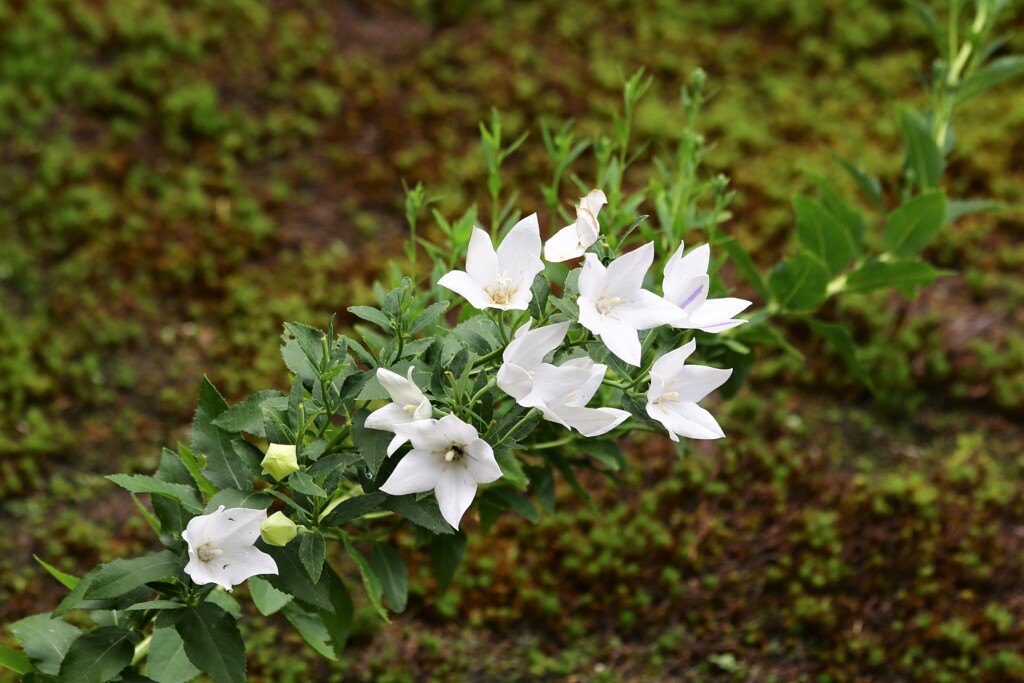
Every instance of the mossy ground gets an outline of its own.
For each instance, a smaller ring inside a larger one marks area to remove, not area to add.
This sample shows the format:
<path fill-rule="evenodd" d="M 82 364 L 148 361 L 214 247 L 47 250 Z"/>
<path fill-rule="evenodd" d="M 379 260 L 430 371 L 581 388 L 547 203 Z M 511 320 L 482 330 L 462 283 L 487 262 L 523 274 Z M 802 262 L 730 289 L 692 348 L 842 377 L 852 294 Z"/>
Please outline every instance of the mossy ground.
<path fill-rule="evenodd" d="M 185 437 L 201 375 L 206 373 L 232 398 L 286 382 L 276 346 L 282 320 L 318 323 L 370 298 L 369 284 L 401 247 L 401 179 L 424 181 L 450 216 L 487 197 L 475 123 L 496 106 L 510 132 L 534 131 L 506 170 L 524 208 L 543 206 L 537 185 L 549 175 L 535 121 L 575 118 L 582 132 L 607 131 L 623 76 L 644 65 L 656 79 L 637 116 L 638 135 L 659 144 L 678 129 L 677 91 L 694 67 L 703 66 L 717 92 L 702 121 L 710 142 L 709 172 L 725 172 L 737 193 L 729 229 L 766 268 L 782 253 L 792 228 L 790 196 L 813 185 L 805 170 L 826 174 L 852 193 L 827 154 L 830 147 L 893 182 L 899 174 L 900 140 L 893 102 L 923 103 L 918 85 L 932 58 L 925 33 L 896 2 L 638 2 L 331 3 L 200 0 L 178 6 L 137 0 L 0 2 L 0 281 L 0 513 L 13 532 L 0 539 L 2 622 L 51 607 L 62 593 L 30 561 L 33 553 L 70 572 L 144 550 L 150 536 L 128 498 L 100 475 L 155 466 L 159 447 Z M 449 594 L 439 597 L 408 538 L 403 549 L 417 577 L 410 609 L 383 629 L 368 612 L 344 661 L 329 666 L 309 658 L 283 621 L 248 619 L 253 680 L 803 680 L 1023 680 L 1024 434 L 1023 278 L 1024 102 L 1017 82 L 963 106 L 947 186 L 952 196 L 1001 199 L 1010 211 L 964 219 L 942 234 L 925 255 L 957 272 L 911 302 L 887 295 L 851 298 L 827 315 L 853 323 L 878 390 L 873 396 L 797 325 L 789 331 L 809 362 L 765 354 L 740 397 L 719 415 L 730 439 L 677 456 L 665 438 L 625 443 L 631 468 L 614 492 L 588 479 L 598 513 L 562 491 L 557 512 L 534 527 L 519 518 L 504 519 L 489 533 L 472 532 L 467 560 Z M 590 161 L 574 169 L 587 182 Z"/>

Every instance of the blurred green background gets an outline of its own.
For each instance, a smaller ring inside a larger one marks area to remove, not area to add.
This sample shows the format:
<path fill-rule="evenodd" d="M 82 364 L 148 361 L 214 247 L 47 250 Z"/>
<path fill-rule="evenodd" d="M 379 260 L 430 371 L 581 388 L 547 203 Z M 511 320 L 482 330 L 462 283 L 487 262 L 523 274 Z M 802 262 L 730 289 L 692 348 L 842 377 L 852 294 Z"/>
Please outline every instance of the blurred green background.
<path fill-rule="evenodd" d="M 544 206 L 537 185 L 549 175 L 536 121 L 575 119 L 583 132 L 609 131 L 623 78 L 644 65 L 656 80 L 638 112 L 638 136 L 657 146 L 680 129 L 679 88 L 699 65 L 716 91 L 701 124 L 713 144 L 707 171 L 728 174 L 737 193 L 728 229 L 766 269 L 782 255 L 792 232 L 791 195 L 814 186 L 806 171 L 822 173 L 853 194 L 827 153 L 832 148 L 892 182 L 898 179 L 902 145 L 893 103 L 921 104 L 932 51 L 925 31 L 902 3 L 884 0 L 678 2 L 607 0 L 314 2 L 294 0 L 0 0 L 0 521 L 0 622 L 52 608 L 64 591 L 32 562 L 32 554 L 77 575 L 101 561 L 141 553 L 155 542 L 126 495 L 101 475 L 155 468 L 160 447 L 186 438 L 200 378 L 207 374 L 230 400 L 289 382 L 277 349 L 283 320 L 323 326 L 331 315 L 371 299 L 370 285 L 405 239 L 401 180 L 424 182 L 448 217 L 487 197 L 476 124 L 497 106 L 510 136 L 532 132 L 506 169 L 525 213 Z M 738 399 L 714 408 L 729 438 L 678 456 L 663 438 L 630 441 L 622 487 L 587 478 L 598 512 L 560 491 L 558 512 L 533 527 L 521 518 L 504 518 L 490 534 L 471 532 L 466 559 L 451 590 L 440 596 L 411 537 L 398 539 L 414 577 L 409 610 L 385 627 L 364 609 L 352 646 L 339 663 L 314 660 L 283 619 L 245 618 L 251 680 L 901 681 L 1024 680 L 1024 239 L 1024 89 L 1018 80 L 964 105 L 955 122 L 957 141 L 945 184 L 952 197 L 1000 199 L 1009 210 L 966 218 L 940 235 L 925 257 L 956 272 L 911 301 L 887 294 L 851 296 L 824 315 L 853 324 L 878 390 L 874 396 L 798 324 L 787 330 L 808 361 L 765 353 Z M 1024 35 L 1016 35 L 1003 51 L 1024 52 Z"/>

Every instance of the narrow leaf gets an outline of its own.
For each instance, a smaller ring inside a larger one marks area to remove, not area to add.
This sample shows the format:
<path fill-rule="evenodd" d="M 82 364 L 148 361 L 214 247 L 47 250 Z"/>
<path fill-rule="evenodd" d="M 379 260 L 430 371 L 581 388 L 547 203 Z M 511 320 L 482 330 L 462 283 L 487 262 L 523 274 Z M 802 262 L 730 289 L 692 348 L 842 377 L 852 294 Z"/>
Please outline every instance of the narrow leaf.
<path fill-rule="evenodd" d="M 73 590 L 80 582 L 79 578 L 67 573 L 63 572 L 48 564 L 36 555 L 32 556 L 46 571 L 68 589 Z"/>
<path fill-rule="evenodd" d="M 133 559 L 119 559 L 101 566 L 84 593 L 87 599 L 99 599 L 116 598 L 148 582 L 175 577 L 181 570 L 184 564 L 184 559 L 166 550 L 155 554 Z"/>
<path fill-rule="evenodd" d="M 355 548 L 347 534 L 342 534 L 342 540 L 349 555 L 356 565 L 360 573 L 368 598 L 380 617 L 386 622 L 390 622 L 389 616 L 381 601 L 383 591 L 380 580 L 362 554 Z"/>
<path fill-rule="evenodd" d="M 380 581 L 384 596 L 392 610 L 397 613 L 403 612 L 406 608 L 408 596 L 408 569 L 402 557 L 394 548 L 384 543 L 375 543 L 371 553 L 370 562 L 372 569 Z"/>
<path fill-rule="evenodd" d="M 462 559 L 466 548 L 467 538 L 464 533 L 460 532 L 447 536 L 438 536 L 431 541 L 430 548 L 431 563 L 435 577 L 442 593 L 446 591 L 454 577 L 455 572 Z"/>
<path fill-rule="evenodd" d="M 883 237 L 883 243 L 886 251 L 900 258 L 914 257 L 929 244 L 945 223 L 946 209 L 946 201 L 944 193 L 940 191 L 933 191 L 914 197 L 894 210 L 888 217 Z"/>

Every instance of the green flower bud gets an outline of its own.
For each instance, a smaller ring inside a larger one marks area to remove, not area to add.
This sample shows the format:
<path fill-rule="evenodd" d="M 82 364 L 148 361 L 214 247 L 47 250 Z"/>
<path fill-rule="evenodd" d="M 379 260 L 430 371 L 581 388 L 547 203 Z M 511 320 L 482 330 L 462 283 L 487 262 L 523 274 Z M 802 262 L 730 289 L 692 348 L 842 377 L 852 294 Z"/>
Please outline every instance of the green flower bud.
<path fill-rule="evenodd" d="M 260 526 L 260 534 L 263 541 L 269 545 L 280 546 L 284 546 L 297 536 L 297 525 L 280 511 L 268 517 Z"/>
<path fill-rule="evenodd" d="M 299 470 L 297 459 L 297 450 L 295 445 L 270 444 L 265 456 L 261 463 L 263 469 L 280 481 L 286 479 L 290 474 Z"/>

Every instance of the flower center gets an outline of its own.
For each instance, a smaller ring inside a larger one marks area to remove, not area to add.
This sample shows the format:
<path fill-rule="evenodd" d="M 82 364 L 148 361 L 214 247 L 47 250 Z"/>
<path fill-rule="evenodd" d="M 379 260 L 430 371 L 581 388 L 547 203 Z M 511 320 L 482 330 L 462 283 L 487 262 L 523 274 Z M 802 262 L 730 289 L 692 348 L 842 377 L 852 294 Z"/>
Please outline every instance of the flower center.
<path fill-rule="evenodd" d="M 449 448 L 444 455 L 446 462 L 452 462 L 461 459 L 464 455 L 463 446 L 460 444 L 450 444 Z"/>
<path fill-rule="evenodd" d="M 518 291 L 518 287 L 514 286 L 512 280 L 505 272 L 500 273 L 491 284 L 484 288 L 484 290 L 495 304 L 506 305 L 510 303 L 515 295 Z"/>
<path fill-rule="evenodd" d="M 211 542 L 208 542 L 198 547 L 196 551 L 199 560 L 205 563 L 211 562 L 214 559 L 222 554 L 224 550 L 213 548 Z"/>
<path fill-rule="evenodd" d="M 403 407 L 403 411 L 409 414 L 414 414 L 418 408 L 418 406 L 413 404 L 408 404 Z"/>
<path fill-rule="evenodd" d="M 670 392 L 665 392 L 658 398 L 651 402 L 655 405 L 660 405 L 665 402 L 675 402 L 679 400 L 679 393 L 674 391 L 668 391 Z"/>
<path fill-rule="evenodd" d="M 602 297 L 596 300 L 595 305 L 598 311 L 602 315 L 610 315 L 616 306 L 625 302 L 625 299 L 618 297 L 606 298 L 608 297 Z"/>

